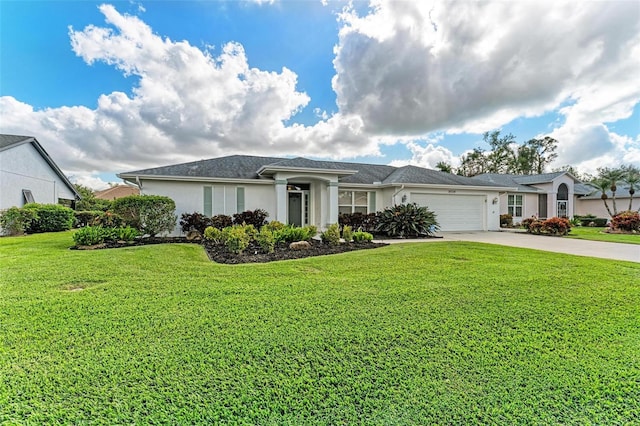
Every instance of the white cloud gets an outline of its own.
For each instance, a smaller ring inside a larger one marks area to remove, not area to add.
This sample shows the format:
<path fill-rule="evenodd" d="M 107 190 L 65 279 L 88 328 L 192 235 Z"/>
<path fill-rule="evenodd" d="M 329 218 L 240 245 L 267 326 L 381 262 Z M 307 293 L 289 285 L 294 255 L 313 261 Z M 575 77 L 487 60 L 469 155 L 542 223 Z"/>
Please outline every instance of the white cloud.
<path fill-rule="evenodd" d="M 408 148 L 412 153 L 412 158 L 409 160 L 396 160 L 391 162 L 390 165 L 400 167 L 398 166 L 412 165 L 434 169 L 439 162 L 443 162 L 451 165 L 455 167 L 459 166 L 459 159 L 448 149 L 442 146 L 435 145 L 434 143 L 428 143 L 425 145 L 415 142 L 410 142 L 406 144 Z"/>
<path fill-rule="evenodd" d="M 457 162 L 452 152 L 441 143 L 426 140 L 427 135 L 468 132 L 478 133 L 497 128 L 517 118 L 538 116 L 550 111 L 559 111 L 566 119 L 550 134 L 561 142 L 559 162 L 589 166 L 617 161 L 638 162 L 640 147 L 637 135 L 621 135 L 609 130 L 608 125 L 629 116 L 640 100 L 640 19 L 640 3 L 619 1 L 574 3 L 556 2 L 404 2 L 375 0 L 368 14 L 361 16 L 348 6 L 339 17 L 342 23 L 335 52 L 333 81 L 339 112 L 331 116 L 318 109 L 319 122 L 314 125 L 285 124 L 311 102 L 307 94 L 297 90 L 297 74 L 286 68 L 274 73 L 250 67 L 242 44 L 228 43 L 215 51 L 208 45 L 202 50 L 185 41 L 174 41 L 157 34 L 138 17 L 122 14 L 110 5 L 99 6 L 107 25 L 68 30 L 73 51 L 87 63 L 103 62 L 135 78 L 136 84 L 129 93 L 115 92 L 101 95 L 94 109 L 76 106 L 36 110 L 10 96 L 0 98 L 1 128 L 3 132 L 35 135 L 69 174 L 128 170 L 235 153 L 275 155 L 291 154 L 350 159 L 359 155 L 380 155 L 379 144 L 405 143 L 414 156 L 409 162 L 433 168 L 438 161 Z"/>

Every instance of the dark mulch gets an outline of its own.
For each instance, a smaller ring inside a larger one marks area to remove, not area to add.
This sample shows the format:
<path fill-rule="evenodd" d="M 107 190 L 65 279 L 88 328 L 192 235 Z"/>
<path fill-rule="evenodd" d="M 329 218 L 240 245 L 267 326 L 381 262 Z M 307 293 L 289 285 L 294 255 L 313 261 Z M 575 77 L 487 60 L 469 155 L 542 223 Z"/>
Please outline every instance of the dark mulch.
<path fill-rule="evenodd" d="M 372 249 L 388 245 L 387 243 L 374 243 L 370 242 L 362 243 L 345 243 L 335 246 L 327 244 L 317 240 L 310 240 L 311 248 L 306 250 L 294 250 L 290 249 L 288 244 L 280 244 L 276 246 L 273 253 L 263 253 L 261 249 L 256 245 L 252 245 L 240 254 L 235 254 L 227 250 L 224 245 L 218 245 L 206 240 L 203 245 L 210 259 L 214 262 L 228 264 L 255 263 L 262 263 L 274 261 L 305 258 L 307 257 L 334 254 L 366 249 Z"/>
<path fill-rule="evenodd" d="M 223 245 L 215 244 L 209 241 L 202 241 L 188 240 L 184 237 L 156 237 L 138 239 L 131 242 L 114 242 L 90 246 L 75 246 L 70 249 L 88 250 L 118 248 L 154 244 L 177 243 L 194 243 L 201 244 L 211 260 L 218 263 L 227 264 L 262 263 L 283 260 L 304 258 L 314 256 L 326 255 L 366 249 L 372 249 L 388 245 L 387 243 L 344 243 L 334 246 L 315 240 L 310 241 L 311 248 L 306 250 L 291 250 L 288 244 L 278 244 L 273 253 L 265 253 L 255 244 L 250 245 L 242 254 L 233 254 Z"/>

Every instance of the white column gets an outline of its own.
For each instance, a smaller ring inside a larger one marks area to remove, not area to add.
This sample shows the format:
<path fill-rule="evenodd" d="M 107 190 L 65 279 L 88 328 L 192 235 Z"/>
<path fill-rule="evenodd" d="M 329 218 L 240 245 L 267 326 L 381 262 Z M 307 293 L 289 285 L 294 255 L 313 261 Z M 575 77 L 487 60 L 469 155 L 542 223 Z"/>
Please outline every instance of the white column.
<path fill-rule="evenodd" d="M 287 215 L 287 179 L 275 179 L 276 203 L 276 220 L 282 223 L 286 224 L 288 220 Z"/>
<path fill-rule="evenodd" d="M 338 181 L 332 181 L 328 183 L 328 225 L 330 225 L 338 222 L 338 215 L 339 211 L 338 206 Z"/>

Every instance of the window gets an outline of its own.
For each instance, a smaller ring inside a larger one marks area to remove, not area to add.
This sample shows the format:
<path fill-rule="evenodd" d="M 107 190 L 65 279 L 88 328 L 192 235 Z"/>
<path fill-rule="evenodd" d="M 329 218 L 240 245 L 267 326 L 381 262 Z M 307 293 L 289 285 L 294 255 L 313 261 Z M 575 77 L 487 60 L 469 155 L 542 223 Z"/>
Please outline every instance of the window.
<path fill-rule="evenodd" d="M 236 190 L 236 213 L 240 213 L 245 211 L 245 188 L 243 187 L 237 187 Z"/>
<path fill-rule="evenodd" d="M 31 190 L 25 189 L 22 190 L 22 191 L 25 202 L 26 203 L 34 203 L 35 201 L 32 193 Z"/>
<path fill-rule="evenodd" d="M 204 199 L 203 214 L 208 217 L 212 217 L 212 187 L 210 186 L 205 186 L 204 189 Z"/>
<path fill-rule="evenodd" d="M 523 211 L 523 195 L 508 195 L 508 213 L 514 217 L 522 217 Z"/>
<path fill-rule="evenodd" d="M 338 196 L 339 213 L 343 214 L 360 213 L 367 214 L 371 204 L 375 205 L 375 198 L 372 196 L 376 194 L 365 191 L 339 191 Z"/>

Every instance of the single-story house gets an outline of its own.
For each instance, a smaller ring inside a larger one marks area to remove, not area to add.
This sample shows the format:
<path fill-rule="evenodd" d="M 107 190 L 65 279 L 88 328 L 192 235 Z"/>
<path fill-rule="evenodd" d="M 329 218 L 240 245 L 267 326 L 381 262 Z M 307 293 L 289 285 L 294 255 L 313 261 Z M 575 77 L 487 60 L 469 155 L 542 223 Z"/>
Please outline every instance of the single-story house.
<path fill-rule="evenodd" d="M 95 192 L 94 194 L 97 199 L 107 200 L 112 201 L 116 199 L 121 198 L 128 196 L 135 195 L 139 195 L 140 191 L 137 186 L 127 185 L 116 185 L 107 189 Z"/>
<path fill-rule="evenodd" d="M 609 215 L 601 198 L 602 192 L 591 189 L 589 194 L 580 197 L 575 212 L 576 215 L 584 215 L 591 214 L 603 218 L 608 218 Z M 629 190 L 629 186 L 625 184 L 618 184 L 616 192 L 616 206 L 618 212 L 622 211 L 629 210 L 629 202 L 633 201 L 631 210 L 640 211 L 640 199 L 639 194 L 634 194 L 632 199 Z M 606 192 L 607 196 L 607 203 L 612 212 L 614 211 L 612 197 L 614 196 L 610 190 Z"/>
<path fill-rule="evenodd" d="M 220 214 L 230 215 L 247 210 L 264 209 L 269 213 L 269 219 L 296 225 L 315 225 L 322 229 L 338 221 L 339 213 L 372 213 L 397 204 L 414 202 L 435 212 L 441 231 L 499 230 L 500 193 L 517 191 L 515 187 L 413 166 L 396 166 L 312 160 L 304 158 L 286 158 L 233 155 L 224 157 L 121 173 L 120 178 L 139 187 L 142 194 L 163 195 L 175 200 L 177 214 L 199 212 L 208 216 Z"/>
<path fill-rule="evenodd" d="M 25 203 L 34 202 L 44 204 L 56 204 L 64 200 L 70 203 L 80 199 L 80 195 L 68 179 L 41 145 L 34 137 L 14 135 L 0 134 L 0 211 L 12 207 L 22 207 Z"/>
<path fill-rule="evenodd" d="M 473 179 L 498 185 L 514 188 L 500 195 L 500 214 L 512 214 L 514 223 L 518 223 L 525 219 L 533 216 L 543 219 L 551 217 L 572 217 L 576 214 L 579 214 L 581 198 L 593 191 L 568 172 L 553 172 L 544 174 L 528 175 L 500 174 L 488 173 L 477 175 Z"/>

